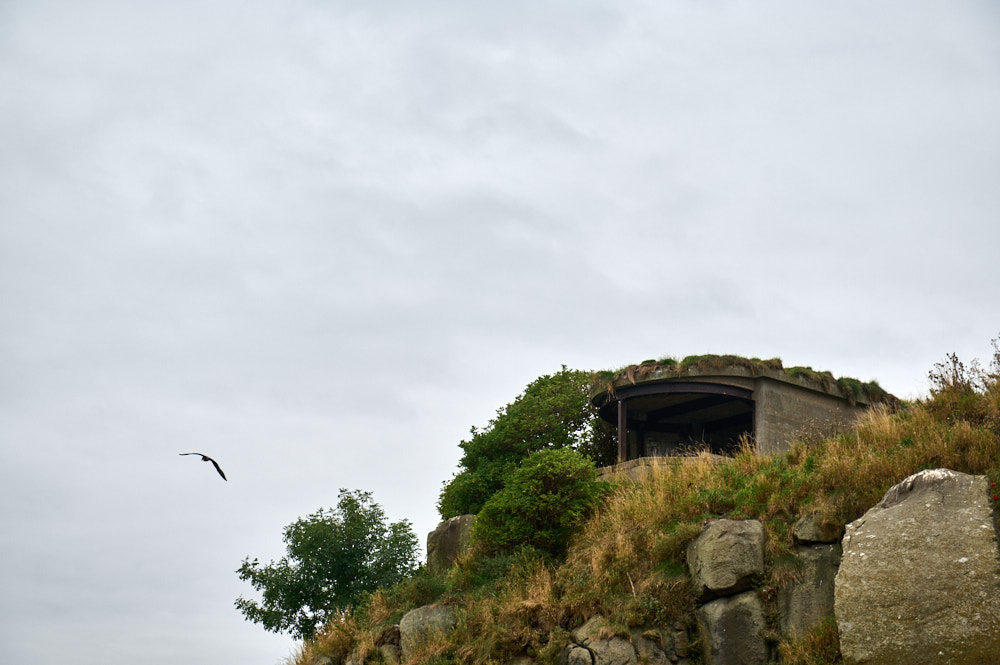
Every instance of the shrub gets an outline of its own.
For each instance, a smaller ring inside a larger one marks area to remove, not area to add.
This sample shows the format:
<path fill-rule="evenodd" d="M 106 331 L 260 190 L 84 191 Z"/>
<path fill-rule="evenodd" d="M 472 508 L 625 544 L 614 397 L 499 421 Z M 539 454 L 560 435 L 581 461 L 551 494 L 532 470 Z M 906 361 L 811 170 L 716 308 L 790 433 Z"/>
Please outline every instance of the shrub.
<path fill-rule="evenodd" d="M 574 532 L 592 513 L 609 484 L 597 480 L 594 464 L 584 456 L 570 449 L 562 448 L 538 451 L 526 459 L 520 468 L 512 474 L 504 488 L 489 499 L 479 514 L 474 530 L 476 541 L 488 551 L 502 551 L 526 544 L 558 557 L 564 553 Z"/>
<path fill-rule="evenodd" d="M 513 401 L 497 411 L 497 416 L 483 429 L 471 428 L 471 439 L 459 443 L 464 452 L 460 462 L 460 471 L 444 486 L 438 502 L 438 509 L 444 519 L 458 515 L 478 513 L 490 497 L 501 490 L 509 477 L 526 457 L 539 450 L 563 448 L 579 448 L 594 458 L 609 439 L 607 427 L 600 427 L 596 409 L 589 401 L 590 373 L 562 367 L 560 371 L 552 375 L 543 375 L 532 382 Z"/>
<path fill-rule="evenodd" d="M 930 397 L 924 405 L 936 416 L 950 422 L 963 420 L 976 425 L 983 425 L 1000 432 L 1000 337 L 992 340 L 993 356 L 988 367 L 983 369 L 976 358 L 967 364 L 961 361 L 955 353 L 948 354 L 945 361 L 936 363 L 928 375 L 931 385 Z"/>

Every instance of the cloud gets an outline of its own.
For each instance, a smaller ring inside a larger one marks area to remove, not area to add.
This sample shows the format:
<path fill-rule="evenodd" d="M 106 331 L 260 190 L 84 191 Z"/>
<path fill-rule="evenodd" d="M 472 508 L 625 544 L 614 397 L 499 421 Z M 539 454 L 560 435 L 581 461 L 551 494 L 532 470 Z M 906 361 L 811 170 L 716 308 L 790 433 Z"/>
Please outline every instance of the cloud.
<path fill-rule="evenodd" d="M 925 389 L 925 371 L 948 351 L 983 357 L 996 333 L 1000 192 L 998 12 L 991 2 L 879 4 L 565 2 L 458 5 L 437 2 L 351 3 L 301 1 L 280 4 L 7 2 L 0 6 L 0 142 L 0 359 L 5 369 L 0 382 L 0 524 L 11 537 L 3 542 L 0 661 L 39 663 L 57 639 L 84 662 L 132 659 L 195 663 L 283 657 L 291 644 L 242 621 L 231 602 L 244 589 L 233 574 L 243 556 L 279 557 L 281 527 L 333 501 L 339 487 L 370 489 L 394 519 L 411 518 L 420 538 L 437 522 L 433 501 L 458 460 L 458 442 L 537 377 L 560 367 L 612 368 L 652 357 L 712 352 L 768 357 L 870 379 L 906 397 Z M 201 449 L 219 460 L 232 482 L 177 454 Z"/>

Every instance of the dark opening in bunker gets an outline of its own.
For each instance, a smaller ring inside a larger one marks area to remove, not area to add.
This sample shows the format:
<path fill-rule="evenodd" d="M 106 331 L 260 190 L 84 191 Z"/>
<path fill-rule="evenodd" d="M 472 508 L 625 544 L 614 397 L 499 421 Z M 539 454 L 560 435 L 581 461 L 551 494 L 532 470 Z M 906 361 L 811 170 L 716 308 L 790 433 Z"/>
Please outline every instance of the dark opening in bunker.
<path fill-rule="evenodd" d="M 601 418 L 618 426 L 618 460 L 622 461 L 644 457 L 673 455 L 706 448 L 715 454 L 730 455 L 734 453 L 742 436 L 754 434 L 754 403 L 752 390 L 727 385 L 702 382 L 671 382 L 619 387 L 613 395 L 606 395 L 599 407 Z"/>

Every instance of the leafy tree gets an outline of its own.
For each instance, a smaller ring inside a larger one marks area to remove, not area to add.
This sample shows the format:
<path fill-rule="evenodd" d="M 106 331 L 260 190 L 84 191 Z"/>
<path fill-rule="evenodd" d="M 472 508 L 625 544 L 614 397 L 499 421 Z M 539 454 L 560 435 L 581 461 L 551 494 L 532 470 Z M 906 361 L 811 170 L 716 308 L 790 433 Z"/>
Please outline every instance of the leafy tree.
<path fill-rule="evenodd" d="M 541 450 L 528 457 L 510 477 L 504 488 L 488 499 L 479 514 L 474 527 L 476 540 L 489 551 L 503 551 L 526 545 L 545 551 L 555 556 L 561 555 L 567 547 L 572 535 L 595 508 L 610 485 L 598 480 L 593 462 L 570 448 Z"/>
<path fill-rule="evenodd" d="M 411 573 L 417 566 L 417 540 L 407 520 L 387 524 L 384 512 L 368 492 L 341 489 L 336 509 L 322 509 L 287 526 L 283 533 L 288 555 L 267 565 L 245 559 L 237 572 L 241 580 L 250 582 L 253 588 L 262 592 L 261 603 L 240 597 L 234 603 L 247 620 L 260 623 L 271 632 L 288 632 L 299 639 L 308 639 L 335 615 L 355 605 L 366 593 L 395 584 Z"/>
<path fill-rule="evenodd" d="M 460 470 L 444 487 L 438 503 L 442 517 L 447 518 L 462 514 L 478 513 L 490 496 L 501 490 L 507 479 L 525 458 L 539 450 L 563 448 L 576 448 L 586 452 L 596 461 L 603 462 L 596 453 L 605 448 L 609 430 L 604 427 L 589 399 L 590 373 L 562 367 L 560 371 L 552 375 L 543 375 L 531 383 L 509 404 L 497 411 L 497 415 L 484 429 L 471 428 L 471 439 L 459 443 L 464 452 L 460 462 Z"/>

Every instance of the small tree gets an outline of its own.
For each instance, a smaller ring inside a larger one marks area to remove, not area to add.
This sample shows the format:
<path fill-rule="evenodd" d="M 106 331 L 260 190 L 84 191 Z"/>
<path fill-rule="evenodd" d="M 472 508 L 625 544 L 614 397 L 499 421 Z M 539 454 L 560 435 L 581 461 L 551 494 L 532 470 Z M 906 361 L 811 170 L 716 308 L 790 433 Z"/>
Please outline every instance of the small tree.
<path fill-rule="evenodd" d="M 508 478 L 528 455 L 540 450 L 563 448 L 579 449 L 598 462 L 596 451 L 610 447 L 608 430 L 601 426 L 596 409 L 589 400 L 590 373 L 564 367 L 553 375 L 543 375 L 532 382 L 513 401 L 497 411 L 497 415 L 482 429 L 472 427 L 470 439 L 459 443 L 464 452 L 460 462 L 460 470 L 443 488 L 437 505 L 443 518 L 470 513 L 478 513 L 488 499 L 503 488 Z"/>
<path fill-rule="evenodd" d="M 573 534 L 591 514 L 610 485 L 598 480 L 593 462 L 570 448 L 537 451 L 530 456 L 510 477 L 504 488 L 487 500 L 476 521 L 474 531 L 476 540 L 489 551 L 511 550 L 519 546 L 528 545 L 558 557 L 564 553 Z"/>
<path fill-rule="evenodd" d="M 354 606 L 365 594 L 400 581 L 417 567 L 417 540 L 408 521 L 404 520 L 387 525 L 383 509 L 372 500 L 371 493 L 341 489 L 336 509 L 320 510 L 287 526 L 283 536 L 288 555 L 266 566 L 246 558 L 237 571 L 241 580 L 250 582 L 253 588 L 262 592 L 261 603 L 240 597 L 234 603 L 247 620 L 262 624 L 265 629 L 274 632 L 288 632 L 299 639 L 308 639 L 337 613 Z"/>

